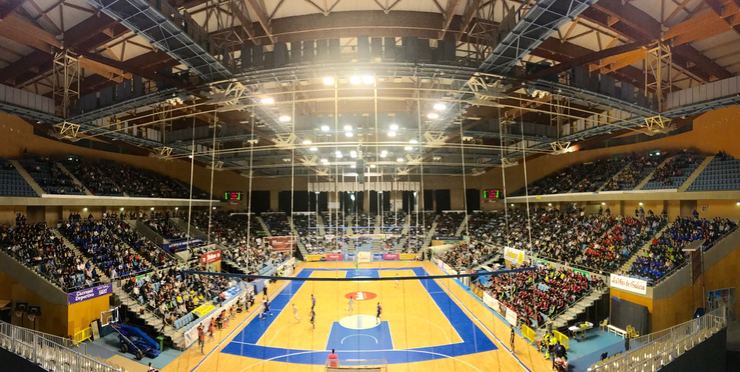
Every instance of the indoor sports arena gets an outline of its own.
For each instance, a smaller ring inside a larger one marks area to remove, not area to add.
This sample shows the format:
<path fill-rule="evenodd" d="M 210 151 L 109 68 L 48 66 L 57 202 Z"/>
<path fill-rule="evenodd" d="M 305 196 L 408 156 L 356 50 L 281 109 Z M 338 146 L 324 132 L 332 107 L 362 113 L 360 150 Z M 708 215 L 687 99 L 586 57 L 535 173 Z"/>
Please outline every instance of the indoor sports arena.
<path fill-rule="evenodd" d="M 740 328 L 738 324 L 740 271 L 740 0 L 0 0 L 0 370 L 71 372 L 405 372 L 458 371 L 505 372 L 740 371 Z"/>

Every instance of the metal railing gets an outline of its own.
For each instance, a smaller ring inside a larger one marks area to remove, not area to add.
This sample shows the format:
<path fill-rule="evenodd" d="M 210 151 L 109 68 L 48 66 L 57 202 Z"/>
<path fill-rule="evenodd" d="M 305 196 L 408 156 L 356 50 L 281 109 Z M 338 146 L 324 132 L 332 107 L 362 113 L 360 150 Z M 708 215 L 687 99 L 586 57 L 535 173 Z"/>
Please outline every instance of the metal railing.
<path fill-rule="evenodd" d="M 665 366 L 681 355 L 727 326 L 726 308 L 724 306 L 702 316 L 661 331 L 635 338 L 630 340 L 631 350 L 614 356 L 605 360 L 598 362 L 588 369 L 588 371 L 656 371 Z"/>
<path fill-rule="evenodd" d="M 66 347 L 64 344 L 72 344 L 69 340 L 56 336 L 46 334 L 0 321 L 0 347 L 34 363 L 46 370 L 64 372 L 121 372 L 121 368 L 116 368 Z"/>

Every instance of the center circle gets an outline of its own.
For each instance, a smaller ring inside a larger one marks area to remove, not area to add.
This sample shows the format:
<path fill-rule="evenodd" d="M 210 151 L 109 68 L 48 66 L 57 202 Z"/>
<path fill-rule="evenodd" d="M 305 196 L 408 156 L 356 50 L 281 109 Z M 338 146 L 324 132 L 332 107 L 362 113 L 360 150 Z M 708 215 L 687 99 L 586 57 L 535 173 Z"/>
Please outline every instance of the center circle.
<path fill-rule="evenodd" d="M 351 292 L 347 293 L 344 297 L 348 299 L 352 298 L 356 301 L 362 301 L 371 300 L 377 297 L 376 293 L 364 291 L 359 291 L 357 292 Z"/>
<path fill-rule="evenodd" d="M 377 321 L 375 317 L 371 315 L 360 314 L 358 315 L 353 315 L 342 318 L 339 322 L 340 325 L 345 328 L 355 330 L 362 330 L 374 328 L 378 325 Z"/>

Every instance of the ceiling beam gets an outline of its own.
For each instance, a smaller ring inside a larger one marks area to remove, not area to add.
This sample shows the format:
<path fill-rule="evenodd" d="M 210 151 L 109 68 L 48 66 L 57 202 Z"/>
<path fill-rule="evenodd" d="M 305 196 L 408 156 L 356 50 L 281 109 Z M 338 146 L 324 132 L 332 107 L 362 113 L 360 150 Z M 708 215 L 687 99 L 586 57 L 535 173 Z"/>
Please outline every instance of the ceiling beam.
<path fill-rule="evenodd" d="M 462 20 L 459 31 L 456 35 L 456 41 L 459 42 L 462 36 L 467 30 L 471 23 L 478 9 L 479 9 L 481 0 L 466 0 L 466 6 L 462 16 Z"/>
<path fill-rule="evenodd" d="M 443 14 L 443 22 L 441 30 L 438 39 L 443 40 L 450 26 L 455 15 L 455 10 L 458 4 L 459 0 L 448 0 L 445 10 Z"/>
<path fill-rule="evenodd" d="M 258 3 L 258 0 L 243 0 L 246 4 L 248 8 L 255 14 L 259 23 L 263 29 L 266 35 L 272 43 L 275 43 L 276 39 L 271 30 L 270 19 L 267 13 L 263 7 Z"/>
<path fill-rule="evenodd" d="M 54 49 L 61 49 L 62 43 L 52 34 L 30 22 L 24 19 L 19 14 L 10 14 L 0 21 L 0 35 L 4 36 L 21 44 L 49 53 Z"/>
<path fill-rule="evenodd" d="M 7 0 L 1 3 L 0 4 L 0 20 L 4 19 L 5 18 L 17 9 L 24 1 L 25 0 Z"/>
<path fill-rule="evenodd" d="M 718 0 L 703 0 L 709 6 L 716 15 L 720 17 L 731 27 L 736 31 L 736 33 L 740 34 L 740 24 L 735 22 L 739 21 L 740 17 L 736 16 L 733 17 L 734 19 L 726 17 L 723 17 L 723 11 L 727 8 L 734 6 L 737 10 L 740 6 L 740 0 L 730 1 L 729 4 L 727 2 L 723 3 L 722 1 Z"/>
<path fill-rule="evenodd" d="M 582 13 L 582 18 L 612 29 L 621 35 L 631 40 L 649 43 L 660 39 L 662 31 L 660 23 L 641 10 L 630 4 L 623 4 L 621 0 L 601 0 Z M 730 77 L 734 75 L 689 45 L 684 45 L 673 49 L 672 59 L 674 64 L 705 81 L 711 81 Z"/>

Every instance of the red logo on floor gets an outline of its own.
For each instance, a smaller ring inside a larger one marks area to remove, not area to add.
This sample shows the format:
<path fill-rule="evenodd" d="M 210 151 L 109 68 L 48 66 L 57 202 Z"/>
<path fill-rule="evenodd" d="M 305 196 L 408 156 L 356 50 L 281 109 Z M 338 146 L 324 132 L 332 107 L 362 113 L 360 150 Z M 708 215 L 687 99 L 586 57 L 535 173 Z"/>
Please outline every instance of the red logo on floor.
<path fill-rule="evenodd" d="M 348 298 L 353 298 L 354 300 L 359 301 L 371 300 L 377 297 L 376 293 L 371 292 L 361 291 L 359 292 L 352 292 L 345 294 L 345 298 L 350 299 Z"/>

